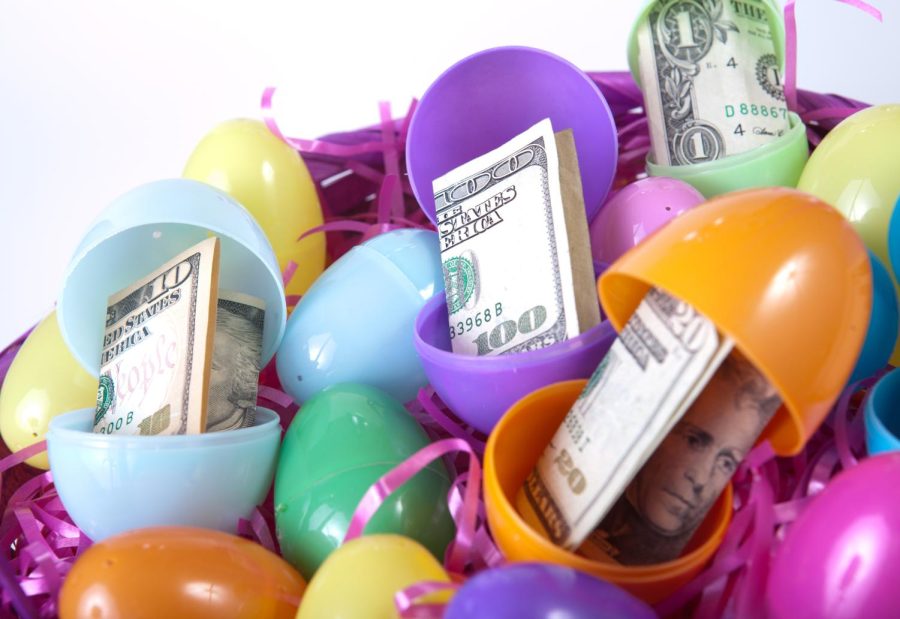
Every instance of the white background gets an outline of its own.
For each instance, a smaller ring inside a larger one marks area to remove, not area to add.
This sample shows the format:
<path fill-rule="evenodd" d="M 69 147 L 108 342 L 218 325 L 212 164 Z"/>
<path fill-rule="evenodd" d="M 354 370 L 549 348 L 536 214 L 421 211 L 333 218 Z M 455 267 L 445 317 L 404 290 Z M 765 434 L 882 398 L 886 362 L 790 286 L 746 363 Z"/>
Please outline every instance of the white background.
<path fill-rule="evenodd" d="M 549 49 L 587 70 L 626 69 L 625 40 L 640 0 L 446 0 L 344 0 L 256 0 L 252 2 L 169 0 L 0 0 L 0 296 L 0 346 L 52 310 L 68 258 L 90 222 L 112 198 L 143 182 L 178 175 L 197 141 L 218 122 L 240 116 L 256 117 L 262 88 L 277 85 L 276 114 L 288 135 L 311 137 L 377 122 L 377 101 L 391 100 L 399 116 L 444 68 L 472 52 L 499 45 L 518 44 Z M 897 0 L 870 0 L 884 12 L 885 24 L 832 0 L 799 0 L 800 87 L 844 94 L 875 103 L 900 101 L 900 12 Z"/>

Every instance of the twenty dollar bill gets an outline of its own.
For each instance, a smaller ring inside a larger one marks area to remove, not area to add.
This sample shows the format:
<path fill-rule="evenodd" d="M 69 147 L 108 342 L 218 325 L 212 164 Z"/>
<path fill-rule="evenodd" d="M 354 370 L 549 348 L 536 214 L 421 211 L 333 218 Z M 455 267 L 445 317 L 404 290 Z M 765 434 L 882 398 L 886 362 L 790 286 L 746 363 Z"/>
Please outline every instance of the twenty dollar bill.
<path fill-rule="evenodd" d="M 210 238 L 180 254 L 141 280 L 110 297 L 107 312 L 96 410 L 93 429 L 95 433 L 118 433 L 146 435 L 200 433 L 206 429 L 207 398 L 215 321 L 219 256 L 219 240 Z"/>
<path fill-rule="evenodd" d="M 769 3 L 765 0 L 657 0 L 642 24 L 638 26 L 638 61 L 646 112 L 650 127 L 653 160 L 659 165 L 687 165 L 707 162 L 748 151 L 768 143 L 784 134 L 790 127 L 783 89 L 781 68 L 776 56 Z"/>
<path fill-rule="evenodd" d="M 556 135 L 548 118 L 492 151 L 465 164 L 434 181 L 437 224 L 439 232 L 453 353 L 476 355 L 497 355 L 543 348 L 575 336 L 600 322 L 586 221 L 573 138 L 570 131 Z"/>
<path fill-rule="evenodd" d="M 701 391 L 732 346 L 731 340 L 720 338 L 714 325 L 690 306 L 656 289 L 651 289 L 632 316 L 564 420 L 526 481 L 517 501 L 521 513 L 545 532 L 554 543 L 574 550 L 587 538 L 618 499 L 631 480 Z"/>

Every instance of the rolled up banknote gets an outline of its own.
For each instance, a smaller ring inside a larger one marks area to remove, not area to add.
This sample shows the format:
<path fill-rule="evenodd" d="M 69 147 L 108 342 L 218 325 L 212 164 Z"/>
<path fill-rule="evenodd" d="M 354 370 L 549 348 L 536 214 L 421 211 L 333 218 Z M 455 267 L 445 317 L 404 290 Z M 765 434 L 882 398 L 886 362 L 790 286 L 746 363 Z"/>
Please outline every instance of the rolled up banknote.
<path fill-rule="evenodd" d="M 252 296 L 230 291 L 220 291 L 217 304 L 216 325 L 210 382 L 206 431 L 212 432 L 252 426 L 255 418 L 265 313 L 265 304 L 263 300 Z"/>
<path fill-rule="evenodd" d="M 596 296 L 587 225 L 572 133 L 566 130 L 555 136 L 548 118 L 498 148 L 463 165 L 434 181 L 436 212 L 447 299 L 451 345 L 454 353 L 474 355 L 497 355 L 543 348 L 575 336 L 600 322 L 599 307 Z"/>
<path fill-rule="evenodd" d="M 579 549 L 579 553 L 596 560 L 613 559 L 622 564 L 653 564 L 672 560 L 680 555 L 742 461 L 781 404 L 779 395 L 763 376 L 736 348 L 724 361 L 698 398 L 644 465 L 600 525 Z"/>
<path fill-rule="evenodd" d="M 212 237 L 183 252 L 145 277 L 109 298 L 101 359 L 97 404 L 93 428 L 95 433 L 154 434 L 202 433 L 206 428 L 207 402 L 215 320 L 219 256 L 219 240 Z"/>
<path fill-rule="evenodd" d="M 637 32 L 639 55 L 638 62 L 646 114 L 649 122 L 653 161 L 661 165 L 688 165 L 712 161 L 751 150 L 783 135 L 790 127 L 783 89 L 781 68 L 776 57 L 768 3 L 763 0 L 657 0 Z"/>
<path fill-rule="evenodd" d="M 541 456 L 517 497 L 517 505 L 524 518 L 558 545 L 575 550 L 600 523 L 647 460 L 695 399 L 733 346 L 729 338 L 720 336 L 710 321 L 690 306 L 657 289 L 651 289 L 627 323 Z"/>

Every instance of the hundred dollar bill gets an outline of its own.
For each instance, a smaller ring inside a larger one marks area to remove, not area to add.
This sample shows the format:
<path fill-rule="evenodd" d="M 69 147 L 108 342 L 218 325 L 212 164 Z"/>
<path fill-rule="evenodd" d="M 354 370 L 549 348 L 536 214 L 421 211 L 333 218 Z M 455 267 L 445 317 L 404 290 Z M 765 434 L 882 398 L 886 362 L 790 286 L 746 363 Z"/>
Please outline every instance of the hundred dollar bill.
<path fill-rule="evenodd" d="M 731 339 L 719 336 L 714 325 L 690 306 L 657 289 L 651 289 L 623 329 L 559 428 L 526 481 L 517 502 L 523 516 L 544 531 L 554 543 L 575 550 L 598 525 L 634 476 L 694 400 L 733 346 Z"/>
<path fill-rule="evenodd" d="M 216 325 L 210 382 L 206 431 L 211 432 L 252 426 L 255 418 L 265 312 L 265 304 L 263 300 L 252 296 L 230 291 L 220 291 L 217 303 Z"/>
<path fill-rule="evenodd" d="M 587 225 L 572 133 L 566 130 L 556 135 L 548 118 L 498 148 L 463 165 L 434 181 L 436 210 L 450 326 L 451 345 L 454 353 L 477 355 L 497 355 L 543 348 L 575 336 L 600 322 L 599 309 L 595 291 Z"/>
<path fill-rule="evenodd" d="M 653 160 L 660 165 L 688 165 L 715 160 L 751 150 L 783 135 L 790 127 L 783 90 L 781 69 L 775 54 L 768 2 L 764 0 L 656 0 L 648 16 L 638 29 L 639 66 L 646 113 L 649 121 Z"/>
<path fill-rule="evenodd" d="M 756 368 L 735 348 L 723 362 L 697 399 L 644 465 L 611 510 L 579 549 L 579 553 L 596 560 L 612 559 L 623 564 L 655 564 L 675 559 L 679 556 L 737 469 L 781 404 L 780 396 Z"/>
<path fill-rule="evenodd" d="M 97 404 L 93 429 L 97 433 L 142 434 L 146 435 L 200 433 L 206 429 L 207 400 L 214 332 L 219 258 L 219 241 L 214 236 L 185 251 L 144 278 L 109 298 L 101 359 Z"/>

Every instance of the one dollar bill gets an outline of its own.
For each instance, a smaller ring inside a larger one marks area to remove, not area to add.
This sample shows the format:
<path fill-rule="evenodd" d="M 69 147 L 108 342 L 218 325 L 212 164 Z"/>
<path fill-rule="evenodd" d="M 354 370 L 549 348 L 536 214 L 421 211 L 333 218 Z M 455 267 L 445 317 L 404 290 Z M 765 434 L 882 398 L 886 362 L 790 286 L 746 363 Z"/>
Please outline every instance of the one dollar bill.
<path fill-rule="evenodd" d="M 528 519 L 536 522 L 553 542 L 572 550 L 576 549 L 599 524 L 632 479 L 697 396 L 733 346 L 730 339 L 720 337 L 714 325 L 690 306 L 657 289 L 650 289 L 589 381 L 530 474 L 518 498 L 519 508 Z"/>
<path fill-rule="evenodd" d="M 580 179 L 571 130 L 555 135 L 549 118 L 541 122 L 496 149 L 461 166 L 433 182 L 453 353 L 473 355 L 497 355 L 540 349 L 575 336 L 600 322 Z"/>
<path fill-rule="evenodd" d="M 97 404 L 93 428 L 94 432 L 154 435 L 202 433 L 206 428 L 207 400 L 216 312 L 219 253 L 219 240 L 212 237 L 183 252 L 144 278 L 109 298 L 101 359 Z"/>
<path fill-rule="evenodd" d="M 770 22 L 770 6 L 765 0 L 657 0 L 644 21 L 638 28 L 639 68 L 647 118 L 649 122 L 653 161 L 661 165 L 687 165 L 707 162 L 748 151 L 775 140 L 789 130 L 790 126 L 783 90 L 781 66 L 777 61 Z"/>

